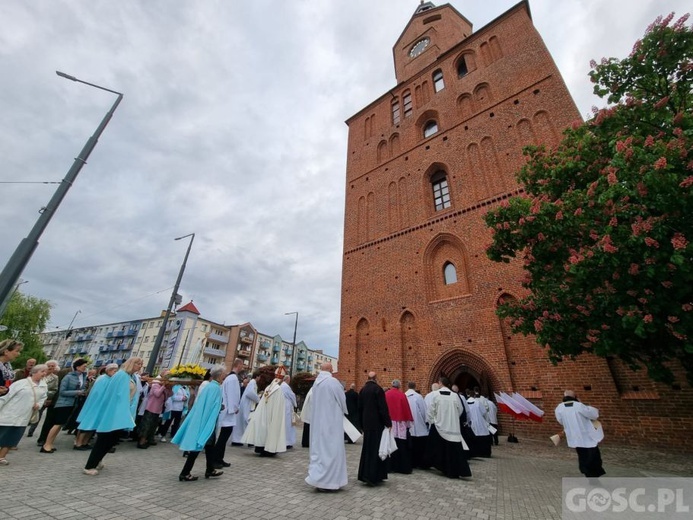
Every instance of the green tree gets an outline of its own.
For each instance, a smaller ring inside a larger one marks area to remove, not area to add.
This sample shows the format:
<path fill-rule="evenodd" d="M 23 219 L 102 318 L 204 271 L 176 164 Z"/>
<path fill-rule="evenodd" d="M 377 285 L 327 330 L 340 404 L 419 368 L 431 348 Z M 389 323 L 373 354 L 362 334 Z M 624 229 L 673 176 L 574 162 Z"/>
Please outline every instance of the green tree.
<path fill-rule="evenodd" d="M 27 359 L 34 358 L 40 363 L 46 360 L 39 334 L 44 330 L 50 318 L 51 305 L 49 301 L 26 295 L 16 291 L 12 296 L 0 321 L 7 329 L 0 333 L 0 339 L 13 338 L 24 343 L 24 347 L 20 355 L 13 364 L 14 368 L 24 367 Z"/>
<path fill-rule="evenodd" d="M 528 146 L 525 151 L 529 158 L 518 177 L 526 193 L 489 212 L 485 218 L 494 238 L 487 252 L 491 260 L 506 262 L 513 258 L 522 259 L 526 275 L 523 282 L 528 294 L 499 306 L 499 315 L 508 318 L 514 332 L 535 335 L 554 363 L 587 352 L 602 356 L 617 356 L 634 369 L 643 364 L 653 380 L 672 382 L 671 360 L 680 360 L 693 383 L 693 232 L 693 114 L 693 33 L 685 16 L 672 24 L 673 14 L 654 21 L 626 59 L 603 59 L 599 65 L 593 62 L 590 74 L 595 93 L 610 103 L 601 110 L 594 109 L 594 118 L 565 130 L 563 142 L 554 150 Z"/>

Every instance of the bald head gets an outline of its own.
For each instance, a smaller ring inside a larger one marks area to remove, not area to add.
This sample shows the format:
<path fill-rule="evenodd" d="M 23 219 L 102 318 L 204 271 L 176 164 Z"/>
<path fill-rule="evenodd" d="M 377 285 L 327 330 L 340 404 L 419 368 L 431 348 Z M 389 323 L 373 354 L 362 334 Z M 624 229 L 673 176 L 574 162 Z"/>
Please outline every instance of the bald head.
<path fill-rule="evenodd" d="M 575 392 L 572 390 L 565 390 L 564 394 L 564 398 L 565 397 L 575 398 L 576 396 Z"/>
<path fill-rule="evenodd" d="M 321 364 L 321 371 L 326 371 L 332 373 L 333 371 L 333 367 L 331 363 L 329 362 L 325 362 Z"/>
<path fill-rule="evenodd" d="M 377 376 L 376 377 L 376 373 L 374 371 L 370 371 L 368 374 L 368 380 L 375 381 Z"/>

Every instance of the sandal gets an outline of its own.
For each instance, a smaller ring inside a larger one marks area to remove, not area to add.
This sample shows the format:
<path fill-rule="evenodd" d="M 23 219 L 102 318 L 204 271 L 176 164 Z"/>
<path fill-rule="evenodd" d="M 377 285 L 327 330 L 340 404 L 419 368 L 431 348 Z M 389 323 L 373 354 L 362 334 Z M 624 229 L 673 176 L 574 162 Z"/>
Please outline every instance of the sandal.
<path fill-rule="evenodd" d="M 186 481 L 188 482 L 193 481 L 197 481 L 199 477 L 197 476 L 193 476 L 189 474 L 187 475 L 179 475 L 179 481 Z"/>
<path fill-rule="evenodd" d="M 224 472 L 216 469 L 213 469 L 215 470 L 205 472 L 205 478 L 207 479 L 211 477 L 217 477 L 223 475 Z"/>
<path fill-rule="evenodd" d="M 4 458 L 0 458 L 0 465 L 9 465 L 9 462 Z"/>

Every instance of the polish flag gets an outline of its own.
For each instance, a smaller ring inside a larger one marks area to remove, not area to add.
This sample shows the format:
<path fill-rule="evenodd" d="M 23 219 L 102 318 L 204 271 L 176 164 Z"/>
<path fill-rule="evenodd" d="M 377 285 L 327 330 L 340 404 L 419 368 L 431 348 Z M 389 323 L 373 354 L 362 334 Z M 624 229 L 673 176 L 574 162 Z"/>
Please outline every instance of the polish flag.
<path fill-rule="evenodd" d="M 513 400 L 521 405 L 524 409 L 528 410 L 530 419 L 536 422 L 543 422 L 544 411 L 539 408 L 535 405 L 529 401 L 519 393 L 515 392 L 512 396 Z"/>

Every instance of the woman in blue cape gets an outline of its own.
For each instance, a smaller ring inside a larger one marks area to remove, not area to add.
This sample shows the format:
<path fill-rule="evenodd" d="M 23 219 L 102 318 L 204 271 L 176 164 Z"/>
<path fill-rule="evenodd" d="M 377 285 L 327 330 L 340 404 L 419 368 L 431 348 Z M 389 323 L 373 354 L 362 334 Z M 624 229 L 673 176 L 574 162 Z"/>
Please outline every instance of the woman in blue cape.
<path fill-rule="evenodd" d="M 99 415 L 103 402 L 107 395 L 106 390 L 109 385 L 111 377 L 117 372 L 119 368 L 117 364 L 113 363 L 106 366 L 103 374 L 98 377 L 91 387 L 88 394 L 85 402 L 77 418 L 79 433 L 76 438 L 74 449 L 87 451 L 92 448 L 87 444 L 96 429 L 95 422 Z"/>
<path fill-rule="evenodd" d="M 216 441 L 215 430 L 218 417 L 222 406 L 221 383 L 226 375 L 226 367 L 221 363 L 210 369 L 211 381 L 199 394 L 192 408 L 171 442 L 179 445 L 180 449 L 189 452 L 184 466 L 179 476 L 179 481 L 194 481 L 199 478 L 190 474 L 196 460 L 200 452 L 204 447 L 206 458 L 206 465 L 205 478 L 221 476 L 223 472 L 214 468 L 215 458 L 215 452 L 214 448 Z"/>
<path fill-rule="evenodd" d="M 143 360 L 139 357 L 132 357 L 124 362 L 117 373 L 109 379 L 107 387 L 104 385 L 100 406 L 95 406 L 94 411 L 82 419 L 87 427 L 93 428 L 97 433 L 97 439 L 83 472 L 89 475 L 96 475 L 103 466 L 101 462 L 106 453 L 116 444 L 121 430 L 132 430 L 135 425 L 133 417 L 133 401 L 138 398 L 135 374 L 142 368 Z"/>

